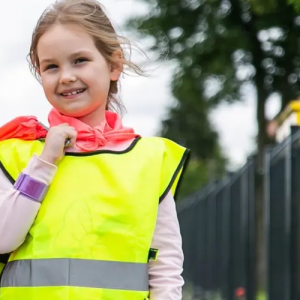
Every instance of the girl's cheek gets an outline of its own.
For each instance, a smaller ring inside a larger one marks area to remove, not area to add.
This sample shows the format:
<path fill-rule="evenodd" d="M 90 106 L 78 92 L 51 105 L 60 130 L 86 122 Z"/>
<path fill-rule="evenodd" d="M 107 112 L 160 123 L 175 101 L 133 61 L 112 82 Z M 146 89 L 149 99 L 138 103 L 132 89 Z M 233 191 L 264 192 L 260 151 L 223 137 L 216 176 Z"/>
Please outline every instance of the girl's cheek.
<path fill-rule="evenodd" d="M 54 81 L 55 83 L 54 78 L 50 78 L 49 76 L 45 76 L 43 77 L 42 75 L 41 79 L 42 77 L 42 85 L 47 88 L 51 87 L 54 83 Z"/>

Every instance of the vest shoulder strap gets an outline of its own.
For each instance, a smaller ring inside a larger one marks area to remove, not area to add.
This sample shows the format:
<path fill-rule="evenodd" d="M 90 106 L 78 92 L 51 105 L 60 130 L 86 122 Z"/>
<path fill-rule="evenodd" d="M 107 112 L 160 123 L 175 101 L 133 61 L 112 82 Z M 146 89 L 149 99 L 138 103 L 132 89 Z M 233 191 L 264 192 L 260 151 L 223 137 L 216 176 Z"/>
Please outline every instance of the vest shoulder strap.
<path fill-rule="evenodd" d="M 160 197 L 159 202 L 164 201 L 163 200 L 170 191 L 175 199 L 176 197 L 176 193 L 181 180 L 188 162 L 189 155 L 190 151 L 187 149 L 168 139 L 164 138 L 156 137 L 146 138 L 154 144 L 155 150 L 159 149 L 158 153 L 162 156 L 161 159 L 162 162 L 160 178 Z"/>

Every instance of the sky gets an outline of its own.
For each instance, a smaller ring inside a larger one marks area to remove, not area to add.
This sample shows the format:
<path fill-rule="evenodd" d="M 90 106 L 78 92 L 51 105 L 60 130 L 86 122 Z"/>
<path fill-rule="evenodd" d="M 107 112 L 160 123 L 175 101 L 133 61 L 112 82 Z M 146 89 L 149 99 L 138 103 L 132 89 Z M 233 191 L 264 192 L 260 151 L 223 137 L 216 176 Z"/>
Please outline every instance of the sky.
<path fill-rule="evenodd" d="M 47 117 L 50 107 L 43 93 L 42 87 L 30 73 L 26 57 L 29 51 L 32 32 L 40 15 L 47 6 L 54 2 L 50 0 L 15 0 L 1 2 L 0 19 L 0 123 L 1 125 L 15 117 L 22 115 L 36 115 L 42 122 L 47 123 Z M 173 66 L 172 62 L 155 64 L 148 78 L 125 76 L 122 80 L 121 97 L 126 107 L 127 111 L 123 118 L 124 125 L 132 127 L 143 136 L 157 135 L 160 128 L 160 122 L 166 115 L 168 107 L 174 103 L 170 87 Z M 229 159 L 231 168 L 236 168 L 243 165 L 248 155 L 253 151 L 256 132 L 255 109 L 255 95 L 251 90 L 243 103 L 231 105 L 222 104 L 211 116 L 212 122 L 219 133 L 224 153 Z M 149 7 L 135 0 L 100 0 L 118 32 L 124 33 L 122 26 L 125 20 L 134 15 L 147 13 Z M 268 116 L 273 117 L 279 109 L 279 101 L 272 99 L 267 108 Z M 129 32 L 127 37 L 136 42 L 136 36 Z M 139 45 L 145 49 L 147 45 Z"/>

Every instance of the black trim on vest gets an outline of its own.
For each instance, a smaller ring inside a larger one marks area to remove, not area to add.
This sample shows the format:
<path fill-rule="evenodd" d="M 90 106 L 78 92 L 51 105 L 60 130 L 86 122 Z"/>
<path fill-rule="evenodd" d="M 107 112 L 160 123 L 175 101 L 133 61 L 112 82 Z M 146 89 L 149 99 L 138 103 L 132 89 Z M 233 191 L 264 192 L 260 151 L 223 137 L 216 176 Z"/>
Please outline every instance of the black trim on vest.
<path fill-rule="evenodd" d="M 7 263 L 10 256 L 10 254 L 0 254 L 0 263 L 6 264 Z"/>
<path fill-rule="evenodd" d="M 141 140 L 141 137 L 136 137 L 131 144 L 127 149 L 119 151 L 109 150 L 100 150 L 88 152 L 67 152 L 66 151 L 65 156 L 69 156 L 82 157 L 91 156 L 101 154 L 124 154 L 132 150 L 138 142 L 139 141 Z"/>
<path fill-rule="evenodd" d="M 163 194 L 161 195 L 159 199 L 159 203 L 161 203 L 165 198 L 169 192 L 181 169 L 182 169 L 182 172 L 175 191 L 174 199 L 175 199 L 184 175 L 184 173 L 188 164 L 189 157 L 190 153 L 190 149 L 186 149 L 179 164 L 176 169 L 171 179 L 171 180 Z"/>
<path fill-rule="evenodd" d="M 3 172 L 7 179 L 13 184 L 15 184 L 15 180 L 13 178 L 9 173 L 4 166 L 0 160 L 0 168 Z"/>

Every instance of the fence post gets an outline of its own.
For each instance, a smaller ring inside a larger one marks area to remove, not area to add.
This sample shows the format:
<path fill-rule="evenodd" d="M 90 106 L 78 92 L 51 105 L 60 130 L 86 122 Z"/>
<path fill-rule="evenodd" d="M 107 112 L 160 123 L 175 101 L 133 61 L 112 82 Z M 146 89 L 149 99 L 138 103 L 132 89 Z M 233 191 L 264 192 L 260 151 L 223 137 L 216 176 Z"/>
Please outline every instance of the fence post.
<path fill-rule="evenodd" d="M 255 241 L 255 187 L 254 176 L 255 178 L 254 163 L 254 157 L 249 158 L 247 164 L 248 165 L 247 172 L 247 187 L 248 221 L 247 244 L 247 277 L 246 286 L 247 300 L 255 300 Z"/>
<path fill-rule="evenodd" d="M 299 287 L 300 274 L 299 270 L 300 256 L 299 249 L 300 251 L 300 236 L 299 238 L 300 230 L 299 226 L 300 224 L 300 184 L 300 146 L 299 142 L 300 134 L 300 128 L 297 126 L 292 126 L 291 129 L 292 138 L 291 153 L 291 203 L 290 212 L 291 216 L 290 231 L 290 280 L 291 300 L 296 300 L 300 299 L 300 285 Z"/>
<path fill-rule="evenodd" d="M 286 154 L 285 159 L 285 166 L 286 164 L 285 171 L 285 233 L 284 238 L 285 246 L 284 251 L 285 249 L 285 263 L 286 261 L 285 268 L 285 278 L 284 276 L 285 284 L 285 295 L 286 299 L 291 299 L 291 241 L 291 200 L 292 170 L 291 162 L 292 158 L 292 141 L 293 133 L 291 128 L 291 134 L 288 138 L 288 142 L 286 146 L 285 153 Z"/>
<path fill-rule="evenodd" d="M 290 135 L 284 142 L 269 150 L 266 154 L 265 179 L 266 223 L 267 243 L 266 247 L 267 251 L 267 299 L 272 300 L 280 300 L 291 299 L 290 279 L 291 245 L 290 231 L 291 225 L 291 152 L 292 138 Z"/>

